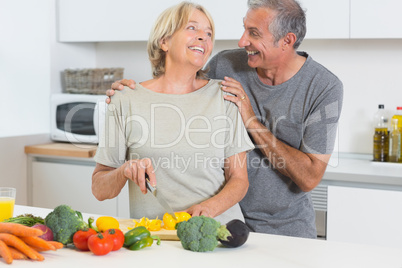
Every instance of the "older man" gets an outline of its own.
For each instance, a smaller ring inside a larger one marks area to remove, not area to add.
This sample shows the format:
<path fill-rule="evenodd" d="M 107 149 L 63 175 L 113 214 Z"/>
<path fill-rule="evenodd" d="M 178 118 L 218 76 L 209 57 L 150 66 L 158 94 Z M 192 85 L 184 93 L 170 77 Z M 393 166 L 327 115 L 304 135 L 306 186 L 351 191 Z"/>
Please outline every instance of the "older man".
<path fill-rule="evenodd" d="M 222 89 L 234 95 L 227 95 L 226 99 L 235 103 L 239 108 L 244 123 L 256 147 L 248 156 L 248 175 L 250 182 L 249 189 L 245 197 L 240 203 L 247 225 L 256 232 L 312 238 L 316 238 L 315 216 L 310 193 L 320 182 L 334 147 L 337 126 L 342 106 L 343 88 L 341 81 L 327 69 L 315 61 L 306 53 L 297 51 L 306 33 L 306 24 L 305 13 L 295 0 L 248 0 L 248 11 L 244 19 L 244 33 L 239 42 L 240 49 L 222 51 L 209 61 L 209 77 L 224 80 Z M 134 87 L 133 80 L 124 80 L 113 85 L 114 90 L 123 87 L 120 83 Z M 113 94 L 113 90 L 107 92 L 108 96 Z"/>

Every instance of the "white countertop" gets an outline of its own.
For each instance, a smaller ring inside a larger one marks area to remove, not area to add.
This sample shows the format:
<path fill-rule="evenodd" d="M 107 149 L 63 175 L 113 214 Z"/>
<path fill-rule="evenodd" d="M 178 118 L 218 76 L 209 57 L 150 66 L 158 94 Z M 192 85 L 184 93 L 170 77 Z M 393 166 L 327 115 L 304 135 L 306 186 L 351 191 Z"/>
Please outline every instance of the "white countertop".
<path fill-rule="evenodd" d="M 378 162 L 374 162 L 371 155 L 353 154 L 334 154 L 331 158 L 322 181 L 350 182 L 357 183 L 364 183 L 376 185 L 396 186 L 401 188 L 402 184 L 402 163 Z"/>
<path fill-rule="evenodd" d="M 96 256 L 89 252 L 82 252 L 75 250 L 72 246 L 53 252 L 44 252 L 45 261 L 41 262 L 27 261 L 14 261 L 12 267 L 69 267 L 124 267 L 172 267 L 251 267 L 270 267 L 274 268 L 283 267 L 333 268 L 346 267 L 369 267 L 384 268 L 389 267 L 402 268 L 402 260 L 399 249 L 391 248 L 316 240 L 264 234 L 251 233 L 247 243 L 241 247 L 233 249 L 218 247 L 212 252 L 200 253 L 193 252 L 183 249 L 179 241 L 162 241 L 160 246 L 154 245 L 139 251 L 131 251 L 124 248 L 104 256 Z M 44 217 L 52 210 L 17 205 L 13 216 L 28 213 Z M 83 214 L 85 220 L 90 216 L 98 217 L 97 215 Z"/>

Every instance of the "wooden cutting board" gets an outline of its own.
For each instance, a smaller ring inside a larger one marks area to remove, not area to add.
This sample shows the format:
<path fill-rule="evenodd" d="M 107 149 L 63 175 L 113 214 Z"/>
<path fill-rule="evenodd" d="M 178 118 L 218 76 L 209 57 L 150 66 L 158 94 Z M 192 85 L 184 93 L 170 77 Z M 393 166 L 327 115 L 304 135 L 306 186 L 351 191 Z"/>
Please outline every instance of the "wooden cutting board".
<path fill-rule="evenodd" d="M 167 230 L 162 228 L 160 231 L 151 231 L 151 235 L 157 235 L 162 240 L 174 240 L 178 241 L 179 239 L 177 236 L 177 231 L 175 230 Z M 134 219 L 118 219 L 120 226 L 120 228 L 124 234 L 125 233 L 130 230 L 128 228 L 128 227 L 133 228 L 135 224 L 133 220 Z"/>

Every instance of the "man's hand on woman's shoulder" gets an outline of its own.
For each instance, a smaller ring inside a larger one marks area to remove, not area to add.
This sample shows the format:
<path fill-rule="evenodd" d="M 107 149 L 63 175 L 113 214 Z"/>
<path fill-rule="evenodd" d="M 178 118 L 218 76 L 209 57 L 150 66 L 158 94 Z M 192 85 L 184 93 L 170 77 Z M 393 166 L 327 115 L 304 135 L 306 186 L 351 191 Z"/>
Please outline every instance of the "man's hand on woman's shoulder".
<path fill-rule="evenodd" d="M 134 80 L 130 79 L 124 79 L 116 81 L 112 85 L 110 90 L 109 88 L 106 92 L 107 97 L 106 99 L 106 103 L 109 104 L 111 100 L 110 97 L 114 95 L 116 89 L 117 90 L 123 90 L 124 88 L 124 86 L 128 86 L 129 88 L 134 89 L 136 85 L 136 83 Z"/>

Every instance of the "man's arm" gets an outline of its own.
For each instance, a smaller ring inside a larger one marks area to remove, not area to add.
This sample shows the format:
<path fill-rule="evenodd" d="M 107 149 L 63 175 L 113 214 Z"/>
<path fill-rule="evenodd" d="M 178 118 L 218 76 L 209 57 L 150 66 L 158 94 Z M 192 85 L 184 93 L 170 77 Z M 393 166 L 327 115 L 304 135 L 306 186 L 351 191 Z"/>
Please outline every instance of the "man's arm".
<path fill-rule="evenodd" d="M 275 169 L 292 180 L 301 190 L 307 192 L 313 190 L 320 182 L 323 176 L 330 158 L 331 154 L 313 154 L 305 153 L 286 144 L 277 139 L 262 123 L 255 119 L 248 124 L 247 129 L 253 140 L 256 146 L 267 158 Z"/>
<path fill-rule="evenodd" d="M 310 191 L 318 185 L 322 178 L 326 169 L 327 164 L 331 155 L 329 154 L 312 154 L 306 153 L 287 145 L 276 138 L 256 117 L 250 102 L 240 83 L 232 78 L 225 77 L 222 89 L 234 95 L 224 95 L 227 100 L 234 102 L 239 108 L 242 119 L 247 130 L 252 138 L 257 149 L 259 149 L 275 168 L 282 174 L 290 178 L 304 192 Z"/>

